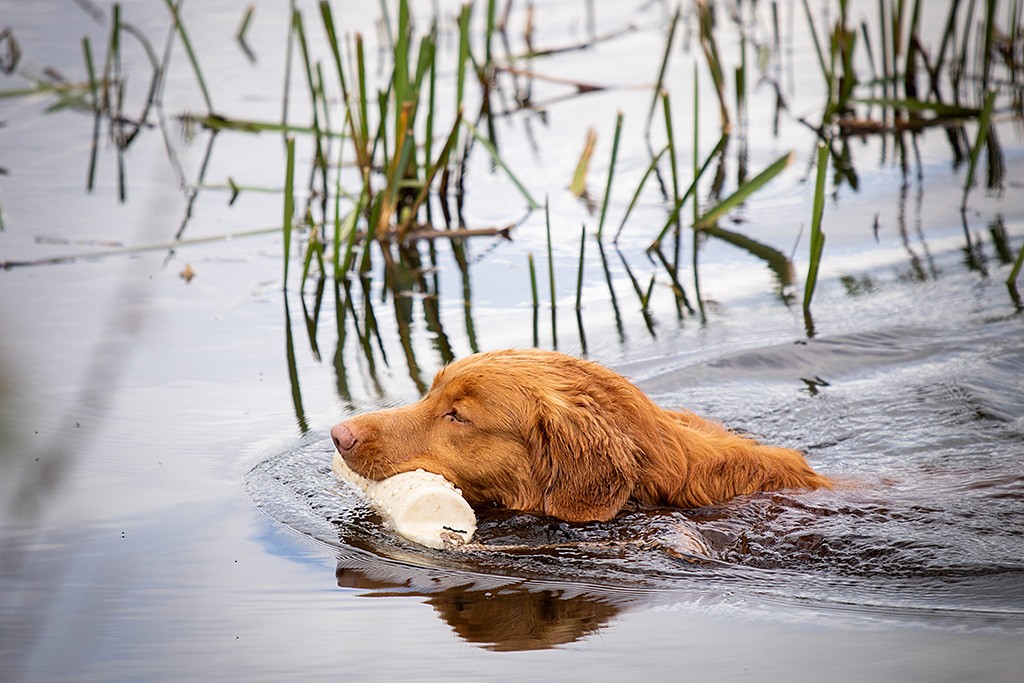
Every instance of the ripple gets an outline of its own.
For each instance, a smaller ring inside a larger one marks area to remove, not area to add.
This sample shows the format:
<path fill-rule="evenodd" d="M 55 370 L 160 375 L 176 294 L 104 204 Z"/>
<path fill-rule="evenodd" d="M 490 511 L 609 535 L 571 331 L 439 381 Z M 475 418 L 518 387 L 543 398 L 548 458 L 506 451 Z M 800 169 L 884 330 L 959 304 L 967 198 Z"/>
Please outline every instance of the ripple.
<path fill-rule="evenodd" d="M 809 606 L 824 612 L 1024 631 L 1024 438 L 1024 350 L 1020 349 L 1018 320 L 978 322 L 976 318 L 952 327 L 905 327 L 750 350 L 649 377 L 640 385 L 664 405 L 688 405 L 779 444 L 807 449 L 812 464 L 841 482 L 835 490 L 798 494 L 778 493 L 744 496 L 723 505 L 691 511 L 661 509 L 633 511 L 607 523 L 575 524 L 502 510 L 480 510 L 476 544 L 458 553 L 416 547 L 390 534 L 360 496 L 331 474 L 328 435 L 315 433 L 289 451 L 268 457 L 249 472 L 246 484 L 256 504 L 275 519 L 331 548 L 339 557 L 339 581 L 416 591 L 446 613 L 488 586 L 528 594 L 523 610 L 544 610 L 548 596 L 590 596 L 575 607 L 580 630 L 605 618 L 602 605 L 683 593 L 701 601 L 748 605 L 751 600 Z M 800 380 L 812 375 L 823 381 L 811 387 Z"/>

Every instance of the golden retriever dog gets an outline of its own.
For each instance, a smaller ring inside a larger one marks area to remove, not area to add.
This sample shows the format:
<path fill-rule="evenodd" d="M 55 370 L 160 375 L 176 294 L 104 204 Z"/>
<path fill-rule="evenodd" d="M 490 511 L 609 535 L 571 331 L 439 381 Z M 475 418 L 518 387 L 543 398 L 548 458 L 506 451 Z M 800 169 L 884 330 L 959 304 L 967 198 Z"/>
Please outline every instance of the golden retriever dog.
<path fill-rule="evenodd" d="M 689 412 L 661 409 L 624 377 L 595 363 L 545 350 L 506 350 L 476 354 L 457 361 L 438 372 L 427 395 L 410 406 L 361 414 L 333 427 L 331 434 L 335 447 L 355 472 L 375 480 L 418 468 L 442 475 L 458 487 L 472 505 L 492 504 L 575 522 L 610 520 L 628 505 L 691 508 L 721 503 L 739 495 L 772 490 L 829 488 L 830 480 L 811 469 L 800 452 L 762 444 Z"/>

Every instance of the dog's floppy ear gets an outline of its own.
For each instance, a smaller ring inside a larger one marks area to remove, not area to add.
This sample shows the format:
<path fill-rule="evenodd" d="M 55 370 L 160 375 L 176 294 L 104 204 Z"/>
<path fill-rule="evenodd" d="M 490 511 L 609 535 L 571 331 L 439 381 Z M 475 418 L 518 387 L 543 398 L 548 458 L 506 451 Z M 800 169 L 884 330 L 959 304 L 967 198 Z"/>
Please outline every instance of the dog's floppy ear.
<path fill-rule="evenodd" d="M 545 397 L 535 406 L 527 437 L 528 445 L 543 498 L 544 513 L 569 521 L 605 521 L 615 516 L 631 496 L 636 480 L 636 447 L 629 438 L 611 423 L 601 406 L 584 394 L 572 402 L 559 397 Z"/>

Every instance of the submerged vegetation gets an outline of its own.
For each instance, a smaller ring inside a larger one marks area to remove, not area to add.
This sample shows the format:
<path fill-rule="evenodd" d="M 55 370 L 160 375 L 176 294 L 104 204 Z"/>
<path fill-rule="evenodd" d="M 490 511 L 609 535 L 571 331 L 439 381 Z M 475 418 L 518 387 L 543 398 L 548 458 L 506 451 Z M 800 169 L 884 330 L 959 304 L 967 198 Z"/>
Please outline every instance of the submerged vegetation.
<path fill-rule="evenodd" d="M 510 1 L 466 2 L 451 16 L 436 15 L 425 24 L 408 0 L 382 1 L 379 66 L 374 70 L 363 34 L 342 29 L 331 2 L 291 6 L 280 120 L 249 120 L 218 109 L 204 72 L 203 45 L 192 41 L 182 0 L 165 0 L 170 28 L 162 56 L 115 2 L 108 17 L 86 0 L 77 0 L 96 21 L 107 21 L 110 36 L 101 60 L 87 37 L 82 39 L 83 75 L 77 79 L 19 68 L 21 49 L 11 30 L 0 32 L 0 69 L 24 77 L 28 86 L 0 91 L 0 99 L 49 95 L 53 110 L 71 108 L 92 114 L 94 124 L 86 187 L 92 191 L 104 126 L 117 156 L 119 199 L 126 201 L 125 152 L 141 132 L 157 125 L 190 202 L 172 243 L 145 248 L 168 249 L 187 244 L 193 201 L 208 185 L 207 167 L 217 135 L 282 134 L 285 146 L 282 225 L 250 230 L 246 235 L 282 231 L 284 289 L 295 283 L 288 264 L 300 255 L 302 300 L 313 345 L 325 283 L 333 281 L 339 337 L 338 364 L 348 331 L 354 330 L 371 367 L 376 351 L 386 361 L 373 310 L 372 286 L 377 282 L 394 305 L 411 374 L 422 389 L 409 336 L 408 292 L 417 294 L 443 360 L 453 357 L 440 328 L 435 239 L 447 240 L 462 275 L 469 345 L 475 350 L 466 240 L 479 236 L 507 238 L 544 208 L 552 340 L 557 345 L 553 240 L 575 238 L 575 230 L 552 230 L 548 204 L 535 198 L 496 136 L 496 119 L 534 114 L 563 101 L 607 90 L 606 85 L 543 74 L 544 59 L 570 51 L 591 49 L 637 30 L 634 24 L 599 35 L 591 22 L 601 4 L 584 2 L 591 29 L 579 42 L 553 47 L 536 44 L 537 9 Z M 850 2 L 698 2 L 665 3 L 665 20 L 650 59 L 649 107 L 642 141 L 627 137 L 621 110 L 613 121 L 588 121 L 579 126 L 583 151 L 567 187 L 544 187 L 544 194 L 567 191 L 591 207 L 594 223 L 581 228 L 575 302 L 583 350 L 582 295 L 588 241 L 596 243 L 618 327 L 623 328 L 606 249 L 615 249 L 652 335 L 652 297 L 669 291 L 679 318 L 708 319 L 700 281 L 700 253 L 708 239 L 725 241 L 763 261 L 777 278 L 780 298 L 795 301 L 795 260 L 726 221 L 788 168 L 803 165 L 812 188 L 803 219 L 792 222 L 797 232 L 809 225 L 801 306 L 809 335 L 815 334 L 811 311 L 821 263 L 827 262 L 828 196 L 846 186 L 856 191 L 861 183 L 850 143 L 874 136 L 907 180 L 920 165 L 916 137 L 929 129 L 942 129 L 954 166 L 965 166 L 961 209 L 968 254 L 973 247 L 967 212 L 980 179 L 990 191 L 1002 188 L 1004 163 L 993 120 L 1022 117 L 1024 50 L 1020 0 L 952 0 L 944 5 L 944 33 L 924 34 L 921 0 L 877 0 L 871 18 L 854 19 Z M 209 140 L 197 179 L 188 182 L 177 160 L 161 97 L 174 44 L 184 51 L 205 111 L 176 115 L 187 131 L 208 130 Z M 788 116 L 812 132 L 813 148 L 788 150 L 762 169 L 748 169 L 750 88 L 770 88 L 775 94 L 775 121 Z M 471 225 L 466 219 L 466 184 L 472 156 L 480 154 L 522 199 L 502 225 Z M 791 112 L 783 74 L 792 39 L 782 26 L 785 12 L 809 34 L 819 72 L 800 77 L 821 80 L 820 112 Z M 127 81 L 122 74 L 121 52 L 127 39 L 141 46 L 151 69 L 143 110 L 134 116 L 125 110 Z M 618 246 L 627 225 L 632 235 L 646 233 L 647 273 L 638 275 Z M 597 139 L 607 134 L 613 140 L 599 198 L 587 190 Z M 648 150 L 639 183 L 627 182 L 618 171 L 622 153 L 642 145 Z M 1015 304 L 1024 248 L 1013 254 L 1003 230 L 999 254 L 1014 265 L 1006 282 Z M 636 225 L 634 210 L 654 195 L 664 211 L 660 225 Z M 247 32 L 257 10 L 252 5 L 242 11 L 234 40 L 255 61 Z M 693 91 L 683 97 L 671 86 L 677 62 L 692 66 Z M 534 309 L 534 342 L 538 342 L 537 264 L 531 252 L 527 262 Z M 555 84 L 570 91 L 548 102 L 534 98 L 535 83 Z M 520 52 L 512 51 L 510 16 L 525 11 Z M 701 149 L 700 126 L 715 126 L 719 137 L 711 150 Z M 717 121 L 701 121 L 702 99 L 713 98 Z M 269 188 L 247 187 L 227 179 L 231 198 Z M 729 23 L 738 39 L 734 48 L 722 39 L 722 23 Z M 305 102 L 292 102 L 294 77 L 303 83 Z M 61 260 L 3 263 L 9 267 Z M 735 154 L 735 178 L 726 171 Z M 296 176 L 308 168 L 307 182 Z"/>

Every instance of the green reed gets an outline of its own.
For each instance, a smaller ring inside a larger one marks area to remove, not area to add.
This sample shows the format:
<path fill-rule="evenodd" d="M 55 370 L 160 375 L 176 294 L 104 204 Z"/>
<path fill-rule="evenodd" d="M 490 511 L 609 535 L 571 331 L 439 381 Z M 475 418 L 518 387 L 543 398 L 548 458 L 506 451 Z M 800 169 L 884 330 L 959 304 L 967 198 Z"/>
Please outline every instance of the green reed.
<path fill-rule="evenodd" d="M 726 146 L 730 136 L 723 134 L 712 151 L 706 158 L 694 175 L 692 182 L 684 193 L 675 202 L 661 230 L 647 250 L 653 250 L 658 248 L 671 228 L 676 225 L 683 207 L 688 199 L 695 196 L 700 181 L 713 162 L 720 157 Z M 694 200 L 694 225 L 696 226 L 698 218 L 699 204 Z M 748 195 L 753 192 L 749 190 Z"/>
<path fill-rule="evenodd" d="M 961 211 L 966 209 L 968 195 L 974 184 L 977 165 L 980 157 L 981 151 L 986 145 L 997 91 L 992 90 L 987 94 L 982 109 L 978 118 L 978 129 L 975 143 L 970 151 L 968 169 L 965 181 L 961 204 Z"/>
<path fill-rule="evenodd" d="M 584 271 L 584 263 L 586 239 L 586 227 L 584 223 L 581 227 L 580 246 L 577 273 L 577 275 L 575 310 L 579 313 L 582 309 L 582 295 Z"/>
<path fill-rule="evenodd" d="M 677 25 L 680 18 L 681 6 L 677 6 L 666 34 L 665 46 L 663 51 L 657 78 L 653 91 L 652 99 L 646 122 L 646 128 L 649 132 L 651 126 L 661 93 L 664 91 L 664 81 L 668 66 Z"/>
<path fill-rule="evenodd" d="M 604 195 L 601 207 L 597 232 L 597 238 L 600 242 L 602 238 L 606 214 L 611 194 L 616 163 L 619 147 L 623 122 L 623 112 L 618 112 L 616 119 L 615 131 L 614 135 L 608 172 Z"/>
<path fill-rule="evenodd" d="M 1024 265 L 1024 246 L 1023 244 L 1009 273 L 1006 282 L 1008 287 L 1010 287 L 1012 291 L 1016 292 L 1016 282 Z"/>
<path fill-rule="evenodd" d="M 237 41 L 242 44 L 246 44 L 246 35 L 256 9 L 254 4 L 249 4 L 244 12 L 242 20 L 236 32 L 235 36 Z"/>
<path fill-rule="evenodd" d="M 490 155 L 495 164 L 501 168 L 512 183 L 519 191 L 531 209 L 535 209 L 540 208 L 540 204 L 534 199 L 525 186 L 507 165 L 499 154 L 493 144 L 487 139 L 481 135 L 475 126 L 467 121 L 464 121 L 465 125 L 474 138 L 483 146 Z"/>
<path fill-rule="evenodd" d="M 664 117 L 668 151 L 669 155 L 670 175 L 672 186 L 672 200 L 677 205 L 681 205 L 679 190 L 679 182 L 674 130 L 672 123 L 671 109 L 669 96 L 667 91 L 662 91 L 661 96 Z M 678 219 L 678 213 L 676 213 L 676 218 L 674 224 L 677 237 L 681 231 L 681 225 Z"/>
<path fill-rule="evenodd" d="M 318 3 L 326 37 L 329 83 L 300 12 L 290 12 L 289 41 L 294 40 L 297 73 L 304 75 L 311 104 L 310 121 L 252 121 L 213 112 L 212 98 L 175 0 L 165 1 L 206 105 L 206 115 L 193 118 L 213 131 L 274 132 L 287 136 L 284 211 L 284 281 L 300 225 L 308 235 L 301 281 L 323 272 L 326 256 L 335 279 L 344 279 L 342 311 L 352 306 L 347 280 L 355 269 L 369 277 L 371 255 L 385 249 L 385 290 L 394 286 L 392 256 L 417 272 L 436 266 L 436 254 L 424 267 L 402 249 L 432 226 L 431 197 L 459 199 L 468 154 L 478 143 L 533 210 L 538 204 L 497 150 L 488 107 L 503 65 L 492 43 L 505 22 L 496 22 L 497 0 L 480 3 L 487 15 L 483 37 L 471 35 L 473 2 L 457 8 L 457 55 L 445 58 L 435 25 L 422 35 L 417 32 L 407 0 L 382 1 L 388 38 L 383 53 L 383 80 L 377 85 L 372 55 L 368 66 L 362 35 L 339 36 L 328 0 Z M 1014 0 L 1004 14 L 995 0 L 952 0 L 936 50 L 921 33 L 926 4 L 918 0 L 878 0 L 877 21 L 862 21 L 851 28 L 845 0 L 827 27 L 804 0 L 802 4 L 826 95 L 819 122 L 805 123 L 817 133 L 815 188 L 811 209 L 810 250 L 803 305 L 808 314 L 824 256 L 824 206 L 830 156 L 835 184 L 857 181 L 848 171 L 850 135 L 883 135 L 883 146 L 890 138 L 906 166 L 908 138 L 927 126 L 943 127 L 968 153 L 963 192 L 962 209 L 976 181 L 983 148 L 988 151 L 990 177 L 999 142 L 991 129 L 993 112 L 1015 87 L 1000 69 L 1015 70 L 1001 55 L 1016 55 L 1022 2 Z M 785 255 L 747 235 L 717 225 L 792 164 L 791 152 L 747 180 L 743 135 L 734 192 L 725 193 L 731 120 L 744 124 L 751 80 L 746 53 L 757 37 L 740 29 L 738 68 L 725 70 L 712 17 L 722 4 L 699 2 L 695 37 L 701 42 L 694 65 L 692 169 L 677 169 L 681 149 L 667 91 L 674 85 L 669 77 L 681 15 L 678 5 L 650 64 L 658 68 L 645 130 L 651 158 L 622 215 L 614 239 L 616 243 L 653 174 L 661 182 L 667 162 L 671 184 L 662 182 L 665 219 L 648 251 L 653 270 L 668 273 L 679 310 L 691 308 L 679 281 L 679 236 L 684 226 L 692 229 L 694 283 L 702 310 L 696 260 L 702 239 L 723 240 L 764 260 L 783 284 L 792 284 L 792 264 Z M 62 102 L 91 103 L 98 132 L 101 111 L 122 137 L 120 103 L 125 101 L 119 55 L 127 28 L 115 3 L 105 67 L 97 71 L 88 41 L 82 43 L 88 85 L 45 85 Z M 621 335 L 621 319 L 601 241 L 617 179 L 617 156 L 630 154 L 630 139 L 618 114 L 596 230 L 598 246 Z M 706 69 L 718 100 L 721 136 L 711 153 L 704 156 L 698 147 L 699 70 Z M 553 337 L 556 341 L 553 241 L 574 239 L 566 230 L 553 235 L 548 203 L 544 206 Z M 622 260 L 647 321 L 657 278 L 631 267 Z M 454 74 L 455 109 L 447 114 L 436 106 L 438 74 Z M 312 158 L 307 199 L 295 178 L 296 148 Z M 581 311 L 586 239 L 585 227 L 580 235 L 575 308 Z M 484 87 L 483 113 L 466 112 L 467 87 L 479 81 Z M 660 99 L 666 138 L 662 146 L 650 144 L 651 125 Z M 590 154 L 583 152 L 569 191 L 583 194 Z M 369 350 L 377 328 L 370 306 L 359 337 Z M 677 237 L 675 260 L 662 253 L 662 242 L 673 228 Z M 533 306 L 539 305 L 533 255 L 529 260 Z M 236 37 L 242 41 L 253 14 L 250 4 Z M 530 47 L 532 60 L 563 50 Z M 1007 282 L 1016 282 L 1024 255 L 1021 250 Z M 437 289 L 421 278 L 414 283 L 434 296 Z M 963 128 L 977 124 L 977 136 L 969 143 Z M 119 145 L 119 171 L 124 188 L 123 151 Z M 91 160 L 88 186 L 93 187 L 96 162 Z M 736 81 L 726 99 L 726 74 Z M 232 197 L 245 188 L 229 180 Z M 776 27 L 775 50 L 782 51 Z M 700 182 L 711 191 L 698 193 Z"/>
<path fill-rule="evenodd" d="M 666 145 L 656 154 L 651 159 L 624 213 L 619 226 L 613 239 L 613 243 L 617 243 L 620 236 L 630 215 L 635 207 L 639 199 L 643 189 L 647 181 L 656 168 L 658 163 L 664 155 L 669 149 L 669 145 Z"/>
<path fill-rule="evenodd" d="M 809 315 L 811 302 L 817 282 L 817 278 L 824 245 L 825 237 L 822 227 L 826 186 L 826 175 L 828 166 L 829 152 L 827 145 L 819 142 L 817 150 L 816 165 L 816 176 L 812 208 L 809 263 L 803 298 L 803 309 L 805 316 Z"/>
<path fill-rule="evenodd" d="M 556 299 L 555 273 L 550 218 L 549 203 L 546 197 L 544 207 L 548 265 L 549 288 L 550 294 L 551 315 L 553 344 L 557 347 L 557 333 L 556 324 L 557 320 L 556 309 L 557 308 Z"/>
<path fill-rule="evenodd" d="M 720 124 L 723 132 L 728 132 L 731 128 L 731 119 L 728 108 L 724 70 L 720 57 L 714 33 L 713 10 L 712 6 L 706 2 L 698 2 L 697 6 L 699 23 L 699 35 L 700 41 L 719 104 L 720 118 Z"/>
<path fill-rule="evenodd" d="M 694 226 L 698 230 L 714 223 L 719 218 L 741 204 L 755 192 L 761 188 L 792 163 L 794 156 L 794 152 L 790 152 L 778 159 L 753 178 L 744 183 L 733 193 L 702 214 L 697 220 Z"/>
<path fill-rule="evenodd" d="M 295 139 L 292 135 L 286 139 L 286 159 L 282 226 L 283 248 L 284 255 L 283 262 L 283 288 L 287 289 L 294 216 L 294 181 L 295 159 Z"/>
<path fill-rule="evenodd" d="M 82 41 L 83 56 L 87 72 L 93 117 L 94 121 L 86 185 L 87 191 L 92 192 L 95 186 L 95 175 L 98 158 L 99 138 L 101 122 L 101 105 L 99 99 L 99 90 L 89 38 L 85 36 Z"/>
<path fill-rule="evenodd" d="M 179 15 L 178 9 L 173 0 L 165 0 L 165 3 L 173 19 L 174 24 L 193 70 L 195 76 L 208 112 L 212 113 L 214 109 L 212 102 L 211 96 L 198 61 L 198 59 L 186 29 Z"/>

